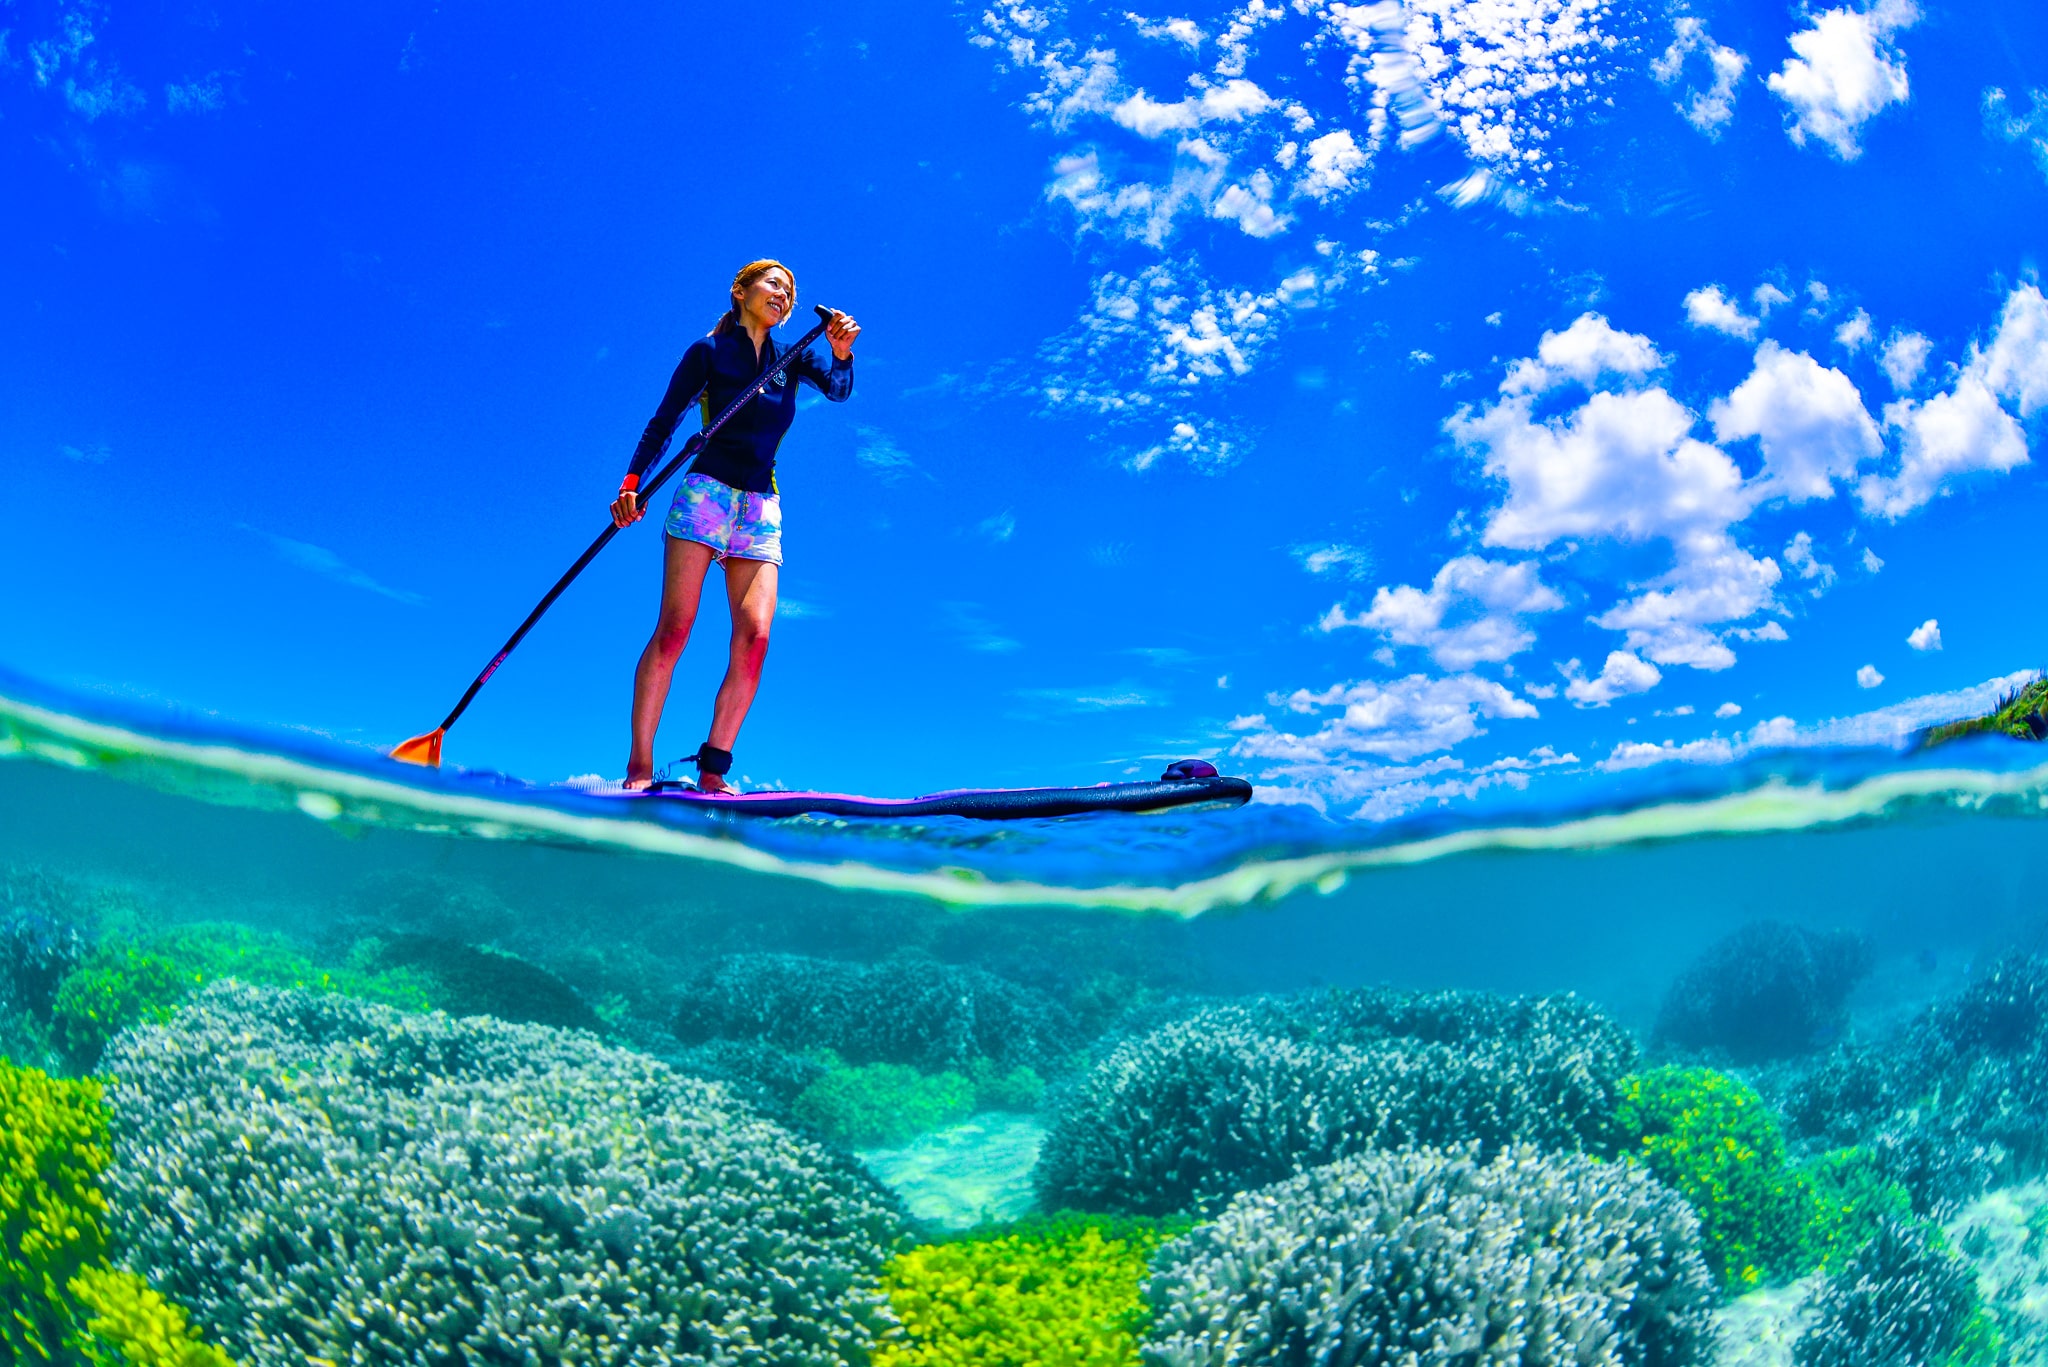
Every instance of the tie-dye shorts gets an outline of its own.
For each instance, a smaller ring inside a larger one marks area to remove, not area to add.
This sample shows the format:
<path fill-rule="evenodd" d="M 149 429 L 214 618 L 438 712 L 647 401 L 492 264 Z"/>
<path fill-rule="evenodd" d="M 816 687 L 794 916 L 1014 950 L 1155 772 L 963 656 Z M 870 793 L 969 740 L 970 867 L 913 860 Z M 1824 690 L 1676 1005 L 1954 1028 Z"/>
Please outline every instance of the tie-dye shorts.
<path fill-rule="evenodd" d="M 739 490 L 710 476 L 692 472 L 685 475 L 675 495 L 664 526 L 667 536 L 710 546 L 716 559 L 737 558 L 782 564 L 780 497 Z"/>

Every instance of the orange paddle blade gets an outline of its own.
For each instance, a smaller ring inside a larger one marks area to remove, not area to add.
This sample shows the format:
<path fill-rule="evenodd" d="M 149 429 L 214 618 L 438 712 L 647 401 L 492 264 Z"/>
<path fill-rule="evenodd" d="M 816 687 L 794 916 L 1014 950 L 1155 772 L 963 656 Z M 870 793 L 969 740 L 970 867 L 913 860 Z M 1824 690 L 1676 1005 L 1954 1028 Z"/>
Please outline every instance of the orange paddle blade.
<path fill-rule="evenodd" d="M 435 768 L 440 767 L 442 742 L 445 733 L 443 729 L 437 728 L 431 732 L 405 740 L 389 751 L 389 757 L 395 760 Z"/>

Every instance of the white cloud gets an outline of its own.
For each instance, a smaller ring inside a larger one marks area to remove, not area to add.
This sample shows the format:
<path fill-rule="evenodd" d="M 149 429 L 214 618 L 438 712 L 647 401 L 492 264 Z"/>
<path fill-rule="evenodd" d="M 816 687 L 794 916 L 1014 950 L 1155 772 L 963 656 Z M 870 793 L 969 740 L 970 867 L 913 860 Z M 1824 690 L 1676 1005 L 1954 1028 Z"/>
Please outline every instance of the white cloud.
<path fill-rule="evenodd" d="M 1191 130 L 1214 121 L 1242 122 L 1274 107 L 1275 101 L 1251 81 L 1237 78 L 1169 104 L 1151 100 L 1142 88 L 1109 109 L 1110 118 L 1144 138 L 1157 138 L 1169 132 Z"/>
<path fill-rule="evenodd" d="M 1862 563 L 1864 568 L 1868 573 L 1875 574 L 1883 569 L 1885 562 L 1871 549 L 1866 547 L 1862 554 Z"/>
<path fill-rule="evenodd" d="M 1739 715 L 1743 710 L 1740 705 L 1730 701 L 1719 705 L 1714 712 L 1715 718 L 1726 719 Z"/>
<path fill-rule="evenodd" d="M 1753 371 L 1728 397 L 1715 401 L 1708 409 L 1718 442 L 1727 443 L 1754 437 L 1759 440 L 1765 466 L 1760 494 L 1797 503 L 1834 496 L 1833 479 L 1852 479 L 1861 463 L 1882 454 L 1883 441 L 1854 384 L 1839 370 L 1823 367 L 1807 353 L 1787 351 L 1768 339 L 1757 349 Z"/>
<path fill-rule="evenodd" d="M 1774 284 L 1766 282 L 1757 287 L 1752 293 L 1753 302 L 1757 305 L 1760 315 L 1767 317 L 1774 307 L 1790 302 L 1790 296 Z"/>
<path fill-rule="evenodd" d="M 1858 308 L 1852 317 L 1837 328 L 1834 335 L 1837 343 L 1852 352 L 1860 349 L 1872 336 L 1872 319 L 1866 310 Z"/>
<path fill-rule="evenodd" d="M 1865 512 L 1895 520 L 1950 490 L 1956 478 L 1975 472 L 2002 472 L 2029 462 L 2026 438 L 2016 419 L 2000 405 L 2000 398 L 2013 400 L 2024 417 L 2048 403 L 2048 299 L 2031 283 L 2015 289 L 2007 300 L 1989 346 L 1974 345 L 1951 390 L 1923 402 L 1905 398 L 1885 406 L 1886 427 L 1901 433 L 1899 467 L 1895 475 L 1868 475 L 1857 487 Z"/>
<path fill-rule="evenodd" d="M 1125 17 L 1143 38 L 1177 42 L 1192 51 L 1198 50 L 1208 35 L 1192 20 L 1187 18 L 1169 18 L 1154 22 L 1133 13 L 1127 13 Z"/>
<path fill-rule="evenodd" d="M 1546 331 L 1540 340 L 1536 358 L 1517 360 L 1500 387 L 1502 394 L 1541 393 L 1569 380 L 1589 386 L 1606 374 L 1638 379 L 1663 367 L 1664 360 L 1648 337 L 1616 330 L 1603 315 L 1585 312 L 1564 331 Z"/>
<path fill-rule="evenodd" d="M 2013 113 L 2005 90 L 1992 86 L 1984 92 L 1983 109 L 1987 132 L 2006 141 L 2025 144 L 2044 175 L 2048 177 L 2048 91 L 2036 89 L 2029 92 L 2031 104 L 2030 114 L 2024 119 Z"/>
<path fill-rule="evenodd" d="M 348 587 L 355 588 L 410 605 L 416 605 L 425 601 L 420 594 L 385 586 L 365 572 L 344 562 L 335 552 L 324 547 L 238 524 L 266 539 L 281 558 L 291 565 Z"/>
<path fill-rule="evenodd" d="M 1916 332 L 1895 332 L 1887 341 L 1881 353 L 1881 365 L 1896 390 L 1903 391 L 1909 389 L 1921 374 L 1932 346 L 1928 338 Z"/>
<path fill-rule="evenodd" d="M 998 543 L 1010 541 L 1014 535 L 1016 527 L 1016 519 L 1011 511 L 1006 510 L 981 521 L 978 526 L 979 532 L 990 540 Z"/>
<path fill-rule="evenodd" d="M 1403 761 L 1446 749 L 1485 733 L 1481 719 L 1527 719 L 1539 716 L 1536 708 L 1497 683 L 1465 674 L 1436 678 L 1416 674 L 1384 683 L 1366 682 L 1337 685 L 1319 692 L 1300 690 L 1272 702 L 1300 716 L 1337 711 L 1307 736 L 1284 732 L 1262 724 L 1251 727 L 1232 749 L 1237 754 L 1285 762 L 1326 765 L 1368 755 Z"/>
<path fill-rule="evenodd" d="M 1803 580 L 1817 581 L 1811 591 L 1816 598 L 1833 585 L 1837 577 L 1834 568 L 1818 559 L 1812 548 L 1812 539 L 1809 533 L 1801 530 L 1783 550 L 1785 565 Z"/>
<path fill-rule="evenodd" d="M 1737 85 L 1748 66 L 1748 58 L 1737 50 L 1715 42 L 1708 34 L 1704 21 L 1694 16 L 1680 16 L 1673 19 L 1674 38 L 1661 57 L 1652 63 L 1652 74 L 1662 85 L 1673 85 L 1681 76 L 1688 56 L 1696 52 L 1703 53 L 1713 81 L 1705 91 L 1690 86 L 1686 91 L 1686 102 L 1675 106 L 1691 125 L 1711 138 L 1717 138 L 1723 126 L 1733 118 Z"/>
<path fill-rule="evenodd" d="M 1547 4 L 1428 0 L 1412 4 L 1298 0 L 1296 8 L 1322 19 L 1327 34 L 1355 49 L 1346 82 L 1371 101 L 1370 137 L 1374 145 L 1397 124 L 1404 147 L 1448 131 L 1473 159 L 1522 184 L 1543 188 L 1555 168 L 1547 147 L 1552 130 L 1577 109 L 1594 101 L 1605 70 L 1602 59 L 1619 45 L 1601 26 L 1609 7 L 1605 0 L 1561 0 Z"/>
<path fill-rule="evenodd" d="M 1338 129 L 1307 143 L 1307 169 L 1296 182 L 1292 194 L 1322 201 L 1355 188 L 1360 184 L 1359 175 L 1368 165 L 1370 159 L 1358 146 L 1350 130 Z"/>
<path fill-rule="evenodd" d="M 1724 294 L 1719 285 L 1711 284 L 1692 291 L 1685 296 L 1683 302 L 1689 322 L 1693 327 L 1710 329 L 1744 340 L 1753 338 L 1759 326 L 1759 319 L 1742 313 L 1738 305 Z"/>
<path fill-rule="evenodd" d="M 1617 744 L 1607 759 L 1600 761 L 1597 767 L 1607 772 L 1617 772 L 1671 762 L 1702 763 L 1728 763 L 1737 756 L 1736 744 L 1728 740 L 1715 736 L 1678 744 L 1668 740 L 1660 743 L 1622 742 Z"/>
<path fill-rule="evenodd" d="M 1895 520 L 1948 491 L 1956 477 L 1976 471 L 2006 471 L 2029 461 L 2025 439 L 2016 421 L 2000 407 L 1994 394 L 1978 375 L 1966 371 L 1953 390 L 1921 403 L 1907 398 L 1886 406 L 1886 426 L 1901 433 L 1900 468 L 1895 476 L 1867 475 L 1857 489 L 1866 512 Z"/>
<path fill-rule="evenodd" d="M 1138 473 L 1149 469 L 1163 457 L 1176 456 L 1199 469 L 1216 470 L 1227 464 L 1241 452 L 1238 441 L 1226 433 L 1220 424 L 1204 417 L 1193 421 L 1183 420 L 1174 423 L 1166 440 L 1132 454 L 1125 462 L 1126 468 Z"/>
<path fill-rule="evenodd" d="M 1980 367 L 1987 385 L 2003 398 L 2015 401 L 2021 418 L 2027 418 L 2048 404 L 2048 301 L 2037 286 L 2028 283 L 2014 290 L 2007 300 L 1992 345 L 1979 357 L 1973 355 L 1972 368 Z"/>
<path fill-rule="evenodd" d="M 1873 665 L 1865 664 L 1858 669 L 1856 675 L 1856 681 L 1859 687 L 1867 690 L 1880 686 L 1884 681 L 1884 677 Z"/>
<path fill-rule="evenodd" d="M 1768 605 L 1780 572 L 1774 561 L 1753 557 L 1733 541 L 1728 528 L 1746 517 L 1765 491 L 1745 486 L 1740 470 L 1723 451 L 1690 436 L 1695 417 L 1662 388 L 1594 392 L 1581 407 L 1540 421 L 1532 417 L 1532 398 L 1513 391 L 1540 388 L 1558 380 L 1610 371 L 1639 375 L 1660 362 L 1648 340 L 1618 333 L 1590 314 L 1565 334 L 1546 334 L 1553 356 L 1517 362 L 1503 387 L 1511 396 L 1475 415 L 1463 407 L 1446 422 L 1446 430 L 1464 450 L 1482 457 L 1485 474 L 1506 483 L 1505 498 L 1486 517 L 1484 544 L 1537 551 L 1567 538 L 1666 539 L 1673 551 L 1672 568 L 1593 620 L 1599 625 L 1625 633 L 1625 648 L 1655 662 L 1718 670 L 1733 664 L 1734 655 L 1713 628 L 1749 618 Z M 1574 332 L 1595 345 L 1561 346 Z"/>
<path fill-rule="evenodd" d="M 1320 575 L 1334 572 L 1352 580 L 1362 578 L 1371 573 L 1374 562 L 1372 555 L 1366 548 L 1340 543 L 1302 545 L 1295 547 L 1293 553 L 1304 569 L 1313 574 Z"/>
<path fill-rule="evenodd" d="M 1566 696 L 1581 707 L 1605 707 L 1616 698 L 1644 692 L 1661 682 L 1662 675 L 1655 666 L 1627 651 L 1614 651 L 1609 654 L 1599 675 L 1587 678 L 1579 660 L 1573 659 L 1559 667 L 1567 679 Z"/>
<path fill-rule="evenodd" d="M 1814 19 L 1810 28 L 1791 35 L 1789 42 L 1795 55 L 1765 81 L 1768 87 L 1790 107 L 1786 131 L 1802 147 L 1810 135 L 1829 145 L 1845 161 L 1861 154 L 1857 137 L 1860 127 L 1887 105 L 1907 99 L 1909 86 L 1903 57 L 1890 40 L 1892 34 L 1911 25 L 1919 16 L 1913 0 L 1878 0 L 1865 11 L 1833 8 Z"/>
<path fill-rule="evenodd" d="M 1489 515 L 1483 538 L 1487 544 L 1535 551 L 1565 537 L 1686 538 L 1739 521 L 1753 504 L 1738 470 L 1722 451 L 1688 436 L 1694 417 L 1660 387 L 1624 393 L 1595 392 L 1582 407 L 1558 418 L 1532 420 L 1527 398 L 1511 398 L 1473 415 L 1461 408 L 1445 426 L 1464 448 L 1484 454 L 1484 473 L 1507 483 L 1506 500 Z"/>
<path fill-rule="evenodd" d="M 1937 619 L 1930 618 L 1912 631 L 1906 640 L 1913 650 L 1923 652 L 1938 651 L 1943 648 L 1942 636 Z"/>
<path fill-rule="evenodd" d="M 856 462 L 886 483 L 896 483 L 916 469 L 914 461 L 889 435 L 880 429 L 868 426 L 861 426 L 856 428 Z"/>
<path fill-rule="evenodd" d="M 1532 645 L 1535 637 L 1522 619 L 1562 608 L 1565 600 L 1541 581 L 1534 562 L 1503 563 L 1465 554 L 1442 565 L 1427 591 L 1405 585 L 1377 590 L 1369 611 L 1349 617 L 1340 606 L 1330 608 L 1318 625 L 1324 631 L 1354 626 L 1380 632 L 1393 644 L 1427 649 L 1438 666 L 1454 671 L 1468 669 L 1475 663 L 1504 661 Z"/>

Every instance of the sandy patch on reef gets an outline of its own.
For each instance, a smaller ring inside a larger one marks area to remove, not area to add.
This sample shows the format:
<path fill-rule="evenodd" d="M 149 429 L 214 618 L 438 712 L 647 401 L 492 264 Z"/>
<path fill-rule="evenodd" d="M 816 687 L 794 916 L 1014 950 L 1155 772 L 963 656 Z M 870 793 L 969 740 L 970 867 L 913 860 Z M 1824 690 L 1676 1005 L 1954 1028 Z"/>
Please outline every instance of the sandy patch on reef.
<path fill-rule="evenodd" d="M 1035 1200 L 1029 1177 L 1046 1131 L 1034 1116 L 1024 1114 L 984 1113 L 965 1123 L 927 1134 L 900 1148 L 862 1150 L 857 1155 L 875 1177 L 900 1195 L 913 1218 L 951 1230 L 963 1230 L 988 1221 L 1012 1221 L 1030 1212 Z"/>
<path fill-rule="evenodd" d="M 1716 1367 L 1791 1367 L 1793 1344 L 1808 1325 L 1808 1304 L 1820 1278 L 1811 1276 L 1785 1286 L 1761 1289 L 1742 1296 L 1716 1311 L 1716 1326 L 1720 1339 Z"/>
<path fill-rule="evenodd" d="M 1971 1260 L 1978 1273 L 1980 1294 L 1996 1318 L 2008 1359 L 2016 1367 L 2035 1367 L 2048 1362 L 2048 1181 L 2038 1181 L 1990 1192 L 1970 1205 L 1944 1227 L 1953 1244 Z"/>

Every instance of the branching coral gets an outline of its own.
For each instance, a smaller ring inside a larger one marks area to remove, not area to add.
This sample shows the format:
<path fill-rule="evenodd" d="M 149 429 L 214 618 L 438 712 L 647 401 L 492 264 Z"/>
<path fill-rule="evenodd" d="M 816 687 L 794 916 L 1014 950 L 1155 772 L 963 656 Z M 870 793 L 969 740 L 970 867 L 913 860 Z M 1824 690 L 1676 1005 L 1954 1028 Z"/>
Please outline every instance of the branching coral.
<path fill-rule="evenodd" d="M 1894 1039 L 1880 1046 L 1842 1051 L 1813 1071 L 1787 1098 L 1787 1113 L 1798 1133 L 1868 1145 L 1912 1192 L 1916 1209 L 1933 1215 L 1968 1201 L 1993 1180 L 2020 1181 L 2048 1170 L 2048 959 L 2015 953 L 1953 996 L 1937 1002 Z"/>
<path fill-rule="evenodd" d="M 1828 1153 L 1793 1167 L 1779 1122 L 1753 1088 L 1708 1069 L 1664 1067 L 1625 1079 L 1617 1117 L 1628 1139 L 1622 1151 L 1686 1197 L 1699 1214 L 1707 1259 L 1724 1286 L 1739 1290 L 1796 1277 L 1816 1266 L 1839 1266 L 1870 1238 L 1883 1219 L 1907 1212 L 1909 1197 L 1871 1151 L 1851 1148 Z"/>
<path fill-rule="evenodd" d="M 1156 1315 L 1143 1355 L 1148 1367 L 1272 1367 L 1304 1363 L 1457 1363 L 1465 1367 L 1551 1367 L 1566 1364 L 1678 1367 L 1712 1361 L 1712 1279 L 1699 1255 L 1696 1219 L 1681 1199 L 1636 1167 L 1516 1146 L 1481 1164 L 1474 1155 L 1426 1149 L 1353 1156 L 1235 1199 L 1216 1221 L 1161 1249 L 1146 1293 Z"/>
<path fill-rule="evenodd" d="M 106 1114 L 97 1082 L 57 1080 L 0 1062 L 0 1344 L 10 1362 L 82 1361 L 96 1367 L 231 1367 L 225 1355 L 194 1337 L 183 1310 L 149 1288 L 140 1277 L 107 1264 L 107 1202 L 98 1182 L 109 1158 Z"/>
<path fill-rule="evenodd" d="M 904 1333 L 878 1349 L 874 1367 L 1012 1367 L 1016 1364 L 1060 1364 L 1064 1367 L 1137 1367 L 1137 1344 L 1150 1316 L 1139 1294 L 1151 1255 L 1166 1240 L 1185 1231 L 1185 1224 L 1062 1214 L 912 1249 L 891 1260 L 883 1282 Z"/>
<path fill-rule="evenodd" d="M 224 981 L 202 991 L 166 1025 L 126 1032 L 108 1050 L 117 1160 L 109 1175 L 116 1225 L 129 1259 L 255 1367 L 300 1367 L 314 1357 L 375 1367 L 468 1361 L 620 1367 L 652 1363 L 823 1366 L 865 1358 L 885 1318 L 877 1277 L 901 1226 L 892 1200 L 853 1165 L 749 1112 L 719 1086 L 683 1078 L 647 1057 L 607 1048 L 585 1035 L 487 1020 L 410 1015 L 328 994 L 275 992 Z"/>
<path fill-rule="evenodd" d="M 1520 1140 L 1555 1148 L 1605 1150 L 1613 1144 L 1615 1087 L 1634 1060 L 1634 1046 L 1620 1028 L 1570 998 L 1516 1001 L 1480 994 L 1373 992 L 1320 994 L 1207 1010 L 1120 1045 L 1101 1061 L 1059 1104 L 1034 1178 L 1043 1206 L 1158 1214 L 1212 1206 L 1228 1196 L 1359 1151 L 1423 1144 L 1477 1144 L 1486 1152 Z"/>
<path fill-rule="evenodd" d="M 1026 1065 L 1044 1074 L 1057 1071 L 1083 1042 L 1071 1013 L 1050 997 L 984 972 L 916 958 L 865 964 L 781 954 L 739 954 L 723 958 L 685 983 L 674 1021 L 675 1034 L 687 1046 L 719 1039 L 761 1040 L 787 1049 L 829 1048 L 852 1063 L 897 1062 L 932 1071 L 963 1067 L 979 1056 L 1006 1069 Z"/>
<path fill-rule="evenodd" d="M 1796 1367 L 1984 1367 L 1997 1358 L 1997 1333 L 1980 1302 L 1973 1270 L 1942 1245 L 1939 1231 L 1918 1222 L 1886 1220 L 1863 1249 L 1823 1285 L 1815 1299 L 1815 1318 L 1793 1348 Z"/>
<path fill-rule="evenodd" d="M 855 1147 L 875 1147 L 901 1143 L 917 1135 L 964 1119 L 976 1109 L 974 1084 L 957 1073 L 925 1074 L 901 1064 L 872 1064 L 859 1067 L 830 1069 L 796 1098 L 793 1117 L 834 1142 Z"/>
<path fill-rule="evenodd" d="M 1819 931 L 1775 921 L 1753 922 L 1714 944 L 1672 984 L 1665 997 L 1655 1031 L 1657 1040 L 1683 1049 L 1716 1051 L 1736 1063 L 1752 1063 L 1809 1052 L 1840 1033 L 1846 1022 L 1845 1004 L 1851 991 L 1871 971 L 1873 956 L 1867 937 L 1843 931 Z"/>
<path fill-rule="evenodd" d="M 55 995 L 52 1033 L 68 1064 L 82 1072 L 95 1066 L 107 1041 L 119 1031 L 138 1024 L 161 1023 L 205 983 L 229 977 L 257 985 L 332 991 L 411 1009 L 427 1009 L 433 985 L 410 972 L 321 967 L 286 937 L 233 923 L 195 923 L 156 934 L 138 941 L 114 940 L 101 945 L 63 980 Z"/>
<path fill-rule="evenodd" d="M 1814 1216 L 1812 1195 L 1787 1165 L 1784 1139 L 1777 1121 L 1754 1090 L 1725 1075 L 1705 1069 L 1665 1067 L 1626 1079 L 1617 1113 L 1628 1140 L 1623 1150 L 1688 1200 L 1699 1214 L 1708 1261 L 1724 1285 L 1743 1287 L 1793 1276 L 1804 1270 L 1808 1232 Z"/>
<path fill-rule="evenodd" d="M 356 960 L 377 971 L 409 970 L 427 977 L 433 1003 L 455 1015 L 490 1015 L 502 1020 L 597 1031 L 603 1028 L 598 1016 L 567 984 L 551 973 L 510 954 L 479 948 L 456 940 L 426 935 L 402 935 L 364 943 Z"/>

